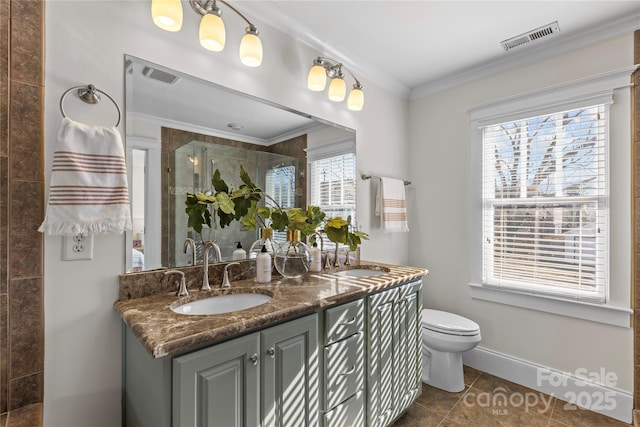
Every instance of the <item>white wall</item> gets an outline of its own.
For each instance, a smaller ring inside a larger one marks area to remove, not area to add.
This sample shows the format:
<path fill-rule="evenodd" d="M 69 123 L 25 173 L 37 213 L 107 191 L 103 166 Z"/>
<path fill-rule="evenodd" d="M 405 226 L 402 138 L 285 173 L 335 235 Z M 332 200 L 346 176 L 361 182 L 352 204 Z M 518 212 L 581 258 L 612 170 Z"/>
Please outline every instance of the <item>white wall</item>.
<path fill-rule="evenodd" d="M 411 103 L 409 140 L 411 180 L 415 189 L 415 202 L 410 207 L 410 217 L 414 219 L 416 237 L 410 240 L 410 264 L 430 269 L 423 293 L 425 306 L 458 313 L 476 321 L 481 326 L 482 340 L 480 345 L 488 349 L 540 365 L 568 372 L 581 368 L 595 373 L 602 367 L 618 376 L 617 388 L 633 391 L 632 329 L 618 327 L 489 302 L 471 299 L 468 285 L 471 275 L 469 248 L 473 245 L 469 223 L 470 202 L 471 166 L 468 110 L 474 106 L 506 97 L 626 67 L 632 64 L 632 33 L 624 37 L 455 88 Z M 612 208 L 611 267 L 612 299 L 619 305 L 629 307 L 630 287 L 630 187 L 629 98 L 628 91 L 616 91 L 612 113 L 624 118 L 611 130 Z"/>
<path fill-rule="evenodd" d="M 56 133 L 61 118 L 58 106 L 59 97 L 69 87 L 91 83 L 110 94 L 124 107 L 124 54 L 129 54 L 311 114 L 356 130 L 358 165 L 362 172 L 404 177 L 408 166 L 407 145 L 407 102 L 365 80 L 366 104 L 362 112 L 355 113 L 328 101 L 326 96 L 306 90 L 306 74 L 313 58 L 321 54 L 256 20 L 264 46 L 264 60 L 261 67 L 253 69 L 242 66 L 237 56 L 239 39 L 245 25 L 230 13 L 225 14 L 228 35 L 226 51 L 216 54 L 201 49 L 197 39 L 197 16 L 186 7 L 183 30 L 179 33 L 164 32 L 151 23 L 149 1 L 56 1 L 46 2 L 45 166 L 48 178 Z M 121 321 L 112 307 L 117 298 L 118 275 L 124 271 L 125 244 L 123 236 L 112 235 L 95 238 L 94 259 L 89 261 L 61 262 L 61 238 L 48 236 L 45 240 L 45 371 L 44 426 L 116 426 L 120 424 L 121 404 Z M 363 258 L 395 263 L 406 263 L 408 259 L 408 235 L 386 235 L 372 227 L 370 183 L 361 181 L 358 188 L 359 224 L 373 238 L 363 245 Z M 68 115 L 77 120 L 112 125 L 113 116 L 105 99 L 96 109 L 73 102 L 65 105 Z"/>

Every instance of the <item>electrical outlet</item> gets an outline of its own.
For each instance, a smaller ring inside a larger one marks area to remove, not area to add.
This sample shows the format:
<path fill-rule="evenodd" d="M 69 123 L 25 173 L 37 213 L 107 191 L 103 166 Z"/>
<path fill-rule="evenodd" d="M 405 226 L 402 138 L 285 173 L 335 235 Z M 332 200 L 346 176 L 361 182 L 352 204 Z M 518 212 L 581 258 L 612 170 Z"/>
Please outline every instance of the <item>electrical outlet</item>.
<path fill-rule="evenodd" d="M 75 260 L 89 260 L 93 259 L 93 235 L 77 234 L 72 236 L 63 236 L 62 240 L 63 242 L 62 260 L 66 261 Z"/>

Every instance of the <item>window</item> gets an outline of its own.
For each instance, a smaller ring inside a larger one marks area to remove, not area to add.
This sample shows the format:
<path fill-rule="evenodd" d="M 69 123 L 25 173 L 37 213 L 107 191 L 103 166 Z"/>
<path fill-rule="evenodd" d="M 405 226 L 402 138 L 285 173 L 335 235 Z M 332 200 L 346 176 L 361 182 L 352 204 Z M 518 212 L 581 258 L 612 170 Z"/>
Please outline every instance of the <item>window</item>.
<path fill-rule="evenodd" d="M 266 174 L 266 184 L 265 186 L 268 194 L 270 194 L 280 207 L 285 208 L 295 207 L 295 193 L 296 183 L 295 174 L 296 170 L 295 166 L 282 166 L 268 170 Z"/>
<path fill-rule="evenodd" d="M 340 216 L 345 219 L 349 216 L 355 219 L 356 195 L 355 168 L 355 155 L 350 153 L 314 161 L 310 163 L 310 177 L 311 181 L 310 204 L 318 206 L 326 213 L 328 217 Z"/>
<path fill-rule="evenodd" d="M 326 149 L 319 151 L 308 150 L 309 196 L 308 204 L 318 206 L 326 213 L 327 217 L 339 216 L 346 219 L 351 215 L 351 224 L 355 227 L 356 217 L 356 163 L 355 146 L 353 142 L 332 145 L 330 150 Z M 330 248 L 331 243 L 325 239 L 325 249 Z"/>
<path fill-rule="evenodd" d="M 608 289 L 608 237 L 607 149 L 608 105 L 600 104 L 482 126 L 483 207 L 482 211 L 483 247 L 482 255 L 483 286 L 501 288 L 594 303 L 605 303 Z"/>
<path fill-rule="evenodd" d="M 265 177 L 265 187 L 267 192 L 280 207 L 285 209 L 295 207 L 296 172 L 296 167 L 292 165 L 290 166 L 281 166 L 268 170 Z M 273 236 L 273 241 L 282 242 L 286 241 L 286 232 L 282 232 L 274 231 Z"/>

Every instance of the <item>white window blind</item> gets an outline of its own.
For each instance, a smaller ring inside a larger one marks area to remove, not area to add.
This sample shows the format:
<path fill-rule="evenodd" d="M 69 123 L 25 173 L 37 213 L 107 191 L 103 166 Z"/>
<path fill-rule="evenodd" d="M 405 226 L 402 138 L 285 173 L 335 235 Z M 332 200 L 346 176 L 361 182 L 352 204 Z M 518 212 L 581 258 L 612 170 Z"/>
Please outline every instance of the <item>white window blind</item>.
<path fill-rule="evenodd" d="M 267 171 L 265 179 L 265 185 L 267 193 L 283 208 L 295 207 L 295 191 L 296 185 L 295 170 L 295 166 L 284 166 L 277 168 L 271 169 Z"/>
<path fill-rule="evenodd" d="M 288 208 L 295 207 L 296 171 L 295 166 L 284 166 L 268 170 L 265 177 L 265 187 L 267 192 L 281 208 Z M 273 240 L 278 242 L 282 242 L 286 241 L 286 232 L 282 232 L 274 231 Z"/>
<path fill-rule="evenodd" d="M 345 219 L 350 216 L 352 217 L 352 225 L 355 225 L 356 211 L 356 157 L 354 153 L 347 153 L 325 158 L 313 160 L 309 163 L 310 185 L 309 204 L 318 206 L 326 213 L 327 218 L 339 216 Z M 325 249 L 329 246 L 325 240 Z"/>
<path fill-rule="evenodd" d="M 606 155 L 608 126 L 608 105 L 601 104 L 593 106 L 537 116 L 483 127 L 483 285 L 596 303 L 606 303 L 608 288 L 608 196 Z"/>

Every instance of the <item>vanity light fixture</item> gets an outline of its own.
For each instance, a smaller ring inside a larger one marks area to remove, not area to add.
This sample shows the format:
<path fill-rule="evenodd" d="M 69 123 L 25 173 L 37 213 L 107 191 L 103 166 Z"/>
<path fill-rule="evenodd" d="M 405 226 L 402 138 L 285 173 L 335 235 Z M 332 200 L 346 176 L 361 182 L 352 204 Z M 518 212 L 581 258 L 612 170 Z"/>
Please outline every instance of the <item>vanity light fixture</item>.
<path fill-rule="evenodd" d="M 313 64 L 309 72 L 307 81 L 309 89 L 313 91 L 324 91 L 326 86 L 327 76 L 331 79 L 328 92 L 328 96 L 331 101 L 337 102 L 341 102 L 345 99 L 346 91 L 346 82 L 345 84 L 343 69 L 349 73 L 355 82 L 349 94 L 347 105 L 350 110 L 357 111 L 362 110 L 364 103 L 364 93 L 362 89 L 362 85 L 351 71 L 341 63 L 329 58 L 319 56 L 313 60 Z"/>
<path fill-rule="evenodd" d="M 260 66 L 263 56 L 262 45 L 257 27 L 253 24 L 240 12 L 226 1 L 222 0 L 188 0 L 191 7 L 201 18 L 199 29 L 199 37 L 201 45 L 208 50 L 219 52 L 223 50 L 226 42 L 226 31 L 224 23 L 221 17 L 222 12 L 216 3 L 221 2 L 241 17 L 248 25 L 245 30 L 245 34 L 241 40 L 239 52 L 241 62 L 245 65 L 252 67 Z M 152 0 L 151 5 L 153 22 L 159 27 L 165 30 L 174 32 L 180 30 L 182 26 L 183 12 L 180 0 Z"/>

